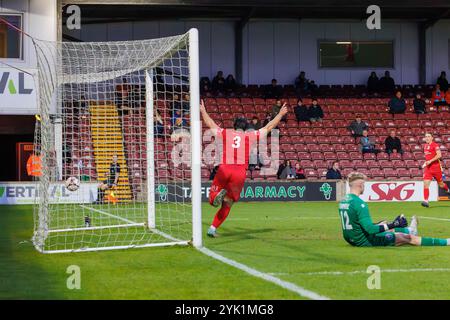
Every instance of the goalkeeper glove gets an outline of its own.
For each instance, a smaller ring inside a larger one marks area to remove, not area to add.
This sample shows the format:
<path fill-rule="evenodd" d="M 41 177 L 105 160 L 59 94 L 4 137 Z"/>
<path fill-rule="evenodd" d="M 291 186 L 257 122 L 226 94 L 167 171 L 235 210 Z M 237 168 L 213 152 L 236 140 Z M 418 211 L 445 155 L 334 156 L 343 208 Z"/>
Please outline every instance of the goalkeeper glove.
<path fill-rule="evenodd" d="M 407 224 L 407 219 L 405 218 L 403 214 L 398 216 L 397 216 L 392 223 L 388 223 L 387 226 L 389 230 L 391 229 L 398 228 L 407 227 L 408 223 Z"/>

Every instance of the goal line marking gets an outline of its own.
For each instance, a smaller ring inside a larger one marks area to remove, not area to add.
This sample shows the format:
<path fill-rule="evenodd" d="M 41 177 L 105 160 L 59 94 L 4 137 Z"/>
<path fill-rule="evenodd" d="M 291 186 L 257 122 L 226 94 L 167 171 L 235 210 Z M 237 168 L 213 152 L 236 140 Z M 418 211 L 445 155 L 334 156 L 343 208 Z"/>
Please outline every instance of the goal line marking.
<path fill-rule="evenodd" d="M 225 257 L 205 247 L 197 249 L 206 255 L 222 262 L 236 268 L 241 270 L 253 276 L 275 284 L 281 287 L 297 294 L 303 297 L 315 300 L 329 300 L 330 298 L 321 295 L 315 292 L 306 289 L 295 284 L 281 279 L 271 274 L 262 272 L 243 264 L 231 259 Z"/>
<path fill-rule="evenodd" d="M 348 275 L 363 274 L 367 274 L 367 270 L 357 270 L 355 271 L 333 271 L 311 272 L 301 272 L 281 273 L 283 272 L 277 273 L 268 273 L 271 275 L 278 276 L 285 275 L 283 276 L 294 275 L 317 276 L 322 275 Z M 381 273 L 405 273 L 428 272 L 450 272 L 450 268 L 427 268 L 419 269 L 421 268 L 407 269 L 383 269 L 379 268 Z"/>
<path fill-rule="evenodd" d="M 139 223 L 116 215 L 108 213 L 108 212 L 90 207 L 89 207 L 85 205 L 78 205 L 81 207 L 95 212 L 100 213 L 113 218 L 123 221 L 130 224 L 134 224 Z"/>
<path fill-rule="evenodd" d="M 318 294 L 312 291 L 306 289 L 295 284 L 278 278 L 273 275 L 261 272 L 248 266 L 233 260 L 225 257 L 205 247 L 196 249 L 206 255 L 217 260 L 236 268 L 241 270 L 253 276 L 275 284 L 283 288 L 295 293 L 299 294 L 300 296 L 315 300 L 329 300 L 329 298 Z M 137 223 L 127 219 L 119 217 L 101 210 L 85 206 L 80 204 L 81 207 L 125 221 L 128 223 Z M 158 230 L 151 230 L 154 232 L 173 241 L 182 241 Z"/>

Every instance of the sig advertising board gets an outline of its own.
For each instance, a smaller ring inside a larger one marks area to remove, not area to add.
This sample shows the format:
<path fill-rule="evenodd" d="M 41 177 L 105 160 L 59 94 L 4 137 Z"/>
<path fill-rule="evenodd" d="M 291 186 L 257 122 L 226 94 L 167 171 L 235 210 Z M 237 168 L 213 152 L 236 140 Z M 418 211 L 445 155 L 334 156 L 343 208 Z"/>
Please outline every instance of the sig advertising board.
<path fill-rule="evenodd" d="M 49 203 L 89 203 L 95 201 L 97 196 L 97 183 L 81 183 L 79 190 L 72 192 L 67 189 L 62 181 L 61 183 L 52 183 L 49 187 Z M 0 182 L 0 204 L 33 204 L 35 201 L 35 197 L 38 196 L 38 184 L 35 182 L 24 183 L 16 182 Z"/>
<path fill-rule="evenodd" d="M 241 193 L 240 201 L 246 202 L 251 201 L 336 201 L 336 182 L 300 182 L 295 181 L 291 182 L 246 182 Z M 156 183 L 155 188 L 156 202 L 190 201 L 191 197 L 191 188 L 187 185 L 183 186 L 171 184 L 160 184 Z M 202 201 L 208 202 L 211 182 L 202 183 Z"/>
<path fill-rule="evenodd" d="M 423 201 L 423 181 L 367 181 L 365 184 L 365 192 L 360 196 L 362 200 L 367 201 Z M 438 201 L 438 189 L 437 184 L 434 180 L 430 186 L 430 194 L 429 201 Z M 346 188 L 347 192 L 349 192 L 349 187 L 347 183 Z"/>

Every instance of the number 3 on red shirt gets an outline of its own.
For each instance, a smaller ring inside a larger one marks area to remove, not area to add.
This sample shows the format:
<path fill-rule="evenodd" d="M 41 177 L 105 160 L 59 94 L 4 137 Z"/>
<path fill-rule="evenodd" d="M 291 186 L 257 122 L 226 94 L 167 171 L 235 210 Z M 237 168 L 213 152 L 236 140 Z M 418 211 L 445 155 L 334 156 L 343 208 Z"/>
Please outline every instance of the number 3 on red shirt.
<path fill-rule="evenodd" d="M 233 138 L 233 142 L 232 147 L 237 149 L 238 148 L 240 147 L 241 138 L 240 136 L 236 136 Z"/>

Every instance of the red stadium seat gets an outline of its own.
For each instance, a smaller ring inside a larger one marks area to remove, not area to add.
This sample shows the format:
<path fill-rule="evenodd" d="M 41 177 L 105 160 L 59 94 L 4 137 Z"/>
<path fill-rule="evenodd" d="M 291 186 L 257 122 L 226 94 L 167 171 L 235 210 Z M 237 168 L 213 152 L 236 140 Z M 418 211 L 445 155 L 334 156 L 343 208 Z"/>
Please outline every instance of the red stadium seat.
<path fill-rule="evenodd" d="M 421 169 L 414 168 L 410 168 L 409 170 L 411 177 L 417 179 L 421 179 L 423 178 L 423 174 Z"/>
<path fill-rule="evenodd" d="M 324 151 L 323 156 L 326 161 L 330 161 L 337 160 L 337 154 L 336 156 L 335 152 L 331 152 L 327 151 L 329 152 L 325 152 Z"/>
<path fill-rule="evenodd" d="M 402 159 L 402 155 L 399 153 L 391 153 L 389 156 L 391 160 L 398 160 Z"/>
<path fill-rule="evenodd" d="M 411 178 L 411 174 L 409 170 L 404 168 L 402 168 L 397 170 L 398 178 L 401 179 L 409 179 Z"/>
<path fill-rule="evenodd" d="M 380 160 L 389 160 L 389 156 L 388 154 L 384 152 L 381 152 L 377 154 L 377 159 Z"/>
<path fill-rule="evenodd" d="M 395 168 L 406 168 L 406 164 L 405 161 L 401 160 L 392 160 L 392 166 Z"/>
<path fill-rule="evenodd" d="M 317 152 L 321 151 L 321 149 L 319 145 L 315 144 L 307 144 L 307 149 L 308 147 L 309 152 Z"/>
<path fill-rule="evenodd" d="M 384 178 L 384 172 L 381 170 L 376 168 L 372 168 L 371 170 L 370 168 L 370 174 L 374 180 L 383 180 Z"/>
<path fill-rule="evenodd" d="M 349 160 L 345 159 L 341 159 L 340 161 L 339 159 L 339 164 L 341 168 L 353 168 L 354 166 L 353 167 L 353 162 Z"/>
<path fill-rule="evenodd" d="M 353 160 L 360 159 L 362 160 L 363 159 L 362 154 L 361 152 L 350 152 L 350 159 L 355 159 Z"/>
<path fill-rule="evenodd" d="M 311 160 L 311 156 L 309 152 L 298 152 L 297 155 L 299 160 Z"/>
<path fill-rule="evenodd" d="M 323 159 L 323 155 L 322 152 L 311 152 L 311 159 L 314 160 L 319 160 Z"/>
<path fill-rule="evenodd" d="M 350 158 L 349 153 L 347 152 L 337 152 L 336 155 L 337 155 L 337 159 L 340 160 L 349 160 Z"/>
<path fill-rule="evenodd" d="M 309 170 L 305 170 L 305 175 L 307 179 L 318 179 L 319 177 L 317 171 L 313 169 L 307 169 Z"/>
<path fill-rule="evenodd" d="M 320 148 L 322 152 L 334 152 L 335 150 L 334 151 L 334 146 L 329 144 L 320 144 Z"/>
<path fill-rule="evenodd" d="M 383 171 L 384 175 L 386 179 L 397 179 L 398 177 L 397 171 L 395 169 L 389 168 L 384 168 Z"/>
<path fill-rule="evenodd" d="M 364 154 L 363 155 L 363 159 L 367 161 L 368 160 L 374 160 L 376 159 L 376 155 L 373 153 L 366 153 Z"/>

